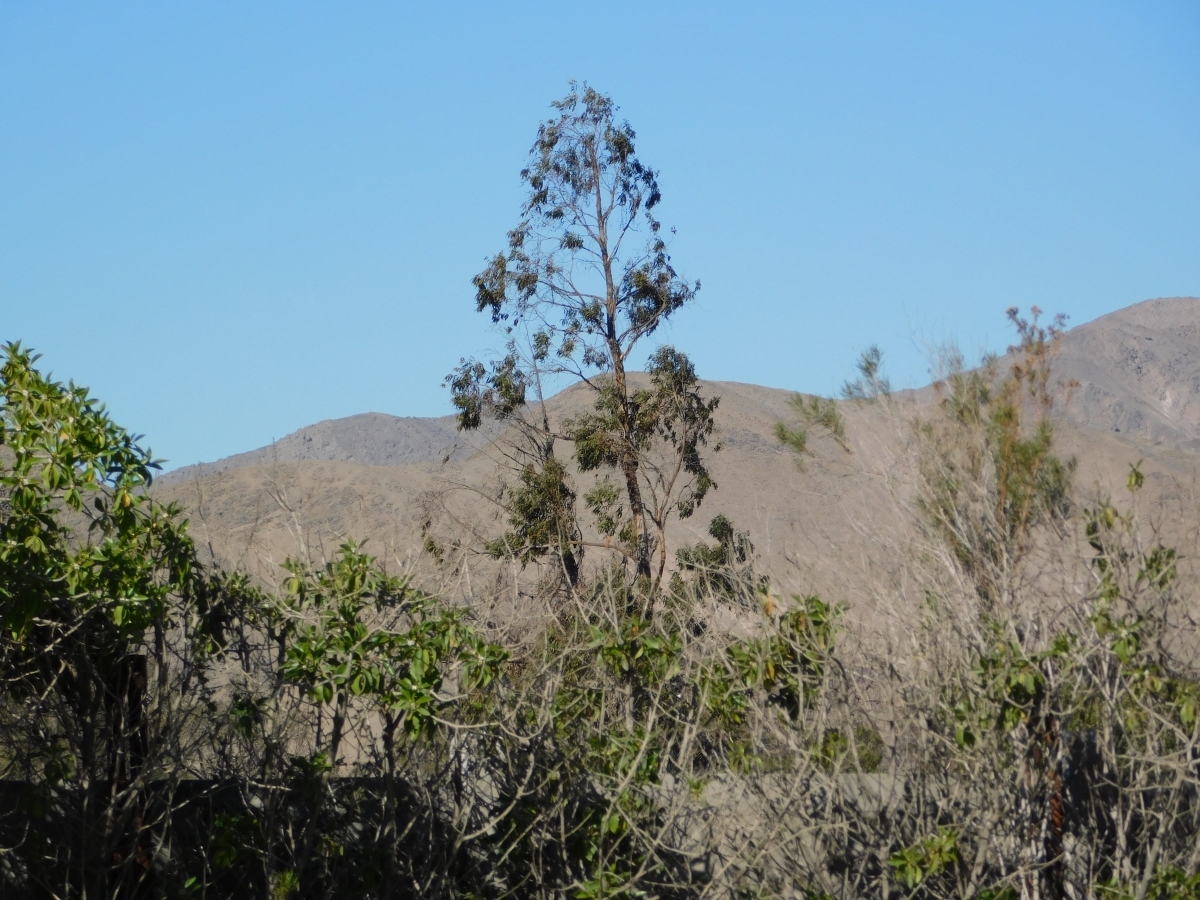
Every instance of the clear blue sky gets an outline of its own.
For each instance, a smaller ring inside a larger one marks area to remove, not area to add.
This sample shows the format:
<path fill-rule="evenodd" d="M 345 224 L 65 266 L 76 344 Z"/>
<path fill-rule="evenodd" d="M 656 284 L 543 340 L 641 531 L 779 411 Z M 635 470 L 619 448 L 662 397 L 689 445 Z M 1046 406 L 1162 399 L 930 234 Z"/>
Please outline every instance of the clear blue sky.
<path fill-rule="evenodd" d="M 895 382 L 915 386 L 927 378 L 923 342 L 955 338 L 970 353 L 1008 343 L 1002 310 L 1015 303 L 1068 313 L 1075 324 L 1149 297 L 1200 293 L 1200 3 L 1187 2 L 973 3 L 323 3 L 0 3 L 0 339 L 20 339 L 42 351 L 46 368 L 86 384 L 173 466 L 253 448 L 317 420 L 373 410 L 411 416 L 449 412 L 441 379 L 460 358 L 499 344 L 474 309 L 470 280 L 517 220 L 522 162 L 549 104 L 577 77 L 612 95 L 639 133 L 641 158 L 662 171 L 662 219 L 677 228 L 672 254 L 682 272 L 703 282 L 700 298 L 663 337 L 691 353 L 702 376 L 829 393 L 850 373 L 857 351 L 878 342 Z"/>

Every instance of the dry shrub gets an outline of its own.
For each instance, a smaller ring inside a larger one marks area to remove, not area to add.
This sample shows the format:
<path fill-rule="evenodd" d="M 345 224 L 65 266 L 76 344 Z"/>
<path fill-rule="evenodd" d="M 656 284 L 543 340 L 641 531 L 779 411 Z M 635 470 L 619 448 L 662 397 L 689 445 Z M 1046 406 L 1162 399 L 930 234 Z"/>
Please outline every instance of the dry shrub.
<path fill-rule="evenodd" d="M 1196 897 L 1200 862 L 1200 681 L 1193 640 L 1194 582 L 1173 550 L 1157 544 L 1135 514 L 1106 498 L 1080 498 L 1071 483 L 1072 465 L 1055 456 L 1050 365 L 1057 331 L 1014 317 L 1022 341 L 1006 362 L 947 372 L 937 410 L 912 425 L 913 493 L 897 500 L 916 525 L 898 563 L 922 600 L 918 609 L 898 603 L 891 648 L 846 632 L 839 610 L 815 597 L 780 598 L 754 575 L 750 543 L 727 522 L 713 522 L 716 544 L 685 549 L 665 589 L 608 560 L 572 578 L 555 555 L 492 561 L 483 578 L 464 540 L 418 571 L 373 559 L 349 543 L 325 561 L 291 561 L 275 584 L 215 576 L 165 595 L 164 627 L 131 639 L 131 652 L 150 648 L 145 695 L 147 753 L 116 793 L 99 768 L 81 767 L 70 742 L 82 724 L 52 689 L 34 703 L 25 673 L 8 666 L 2 765 L 10 788 L 0 871 L 10 892 L 32 896 L 112 896 L 497 897 L 790 897 L 971 898 Z M 137 852 L 95 869 L 117 839 Z M 1134 507 L 1142 475 L 1132 467 L 1128 483 Z M 122 827 L 86 830 L 123 814 Z M 94 861 L 87 882 L 76 855 Z"/>

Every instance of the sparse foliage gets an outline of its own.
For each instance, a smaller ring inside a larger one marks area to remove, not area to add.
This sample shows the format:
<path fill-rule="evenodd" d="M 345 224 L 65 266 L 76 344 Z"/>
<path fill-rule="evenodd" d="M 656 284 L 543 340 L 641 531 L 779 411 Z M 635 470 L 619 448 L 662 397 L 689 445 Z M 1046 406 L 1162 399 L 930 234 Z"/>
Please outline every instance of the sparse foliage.
<path fill-rule="evenodd" d="M 672 512 L 688 516 L 713 485 L 699 453 L 711 434 L 714 401 L 701 399 L 694 368 L 684 353 L 661 346 L 650 358 L 650 387 L 638 387 L 627 370 L 634 352 L 673 314 L 693 298 L 700 285 L 682 280 L 672 265 L 663 228 L 654 211 L 662 199 L 656 172 L 637 158 L 632 127 L 617 120 L 614 102 L 588 86 L 572 84 L 570 94 L 553 104 L 558 114 L 540 126 L 528 166 L 521 174 L 529 190 L 520 222 L 509 234 L 509 248 L 475 278 L 477 310 L 488 313 L 507 338 L 507 355 L 489 365 L 466 359 L 448 379 L 461 428 L 478 428 L 486 412 L 518 426 L 526 440 L 519 487 L 508 507 L 514 531 L 489 548 L 512 547 L 523 563 L 555 550 L 572 584 L 576 583 L 584 544 L 573 521 L 574 505 L 555 501 L 551 512 L 543 500 L 576 496 L 567 472 L 554 456 L 557 440 L 572 442 L 582 470 L 608 469 L 619 477 L 623 495 L 619 500 L 603 488 L 588 505 L 598 510 L 598 528 L 607 535 L 624 534 L 619 544 L 641 578 L 660 583 L 666 564 L 665 527 Z M 544 387 L 565 377 L 580 381 L 594 392 L 594 412 L 553 428 L 545 407 Z M 521 413 L 531 399 L 539 404 L 540 415 L 527 419 Z M 553 520 L 553 533 L 529 540 Z M 657 546 L 660 561 L 654 574 L 651 559 Z"/>
<path fill-rule="evenodd" d="M 802 425 L 796 429 L 783 422 L 777 422 L 774 431 L 777 439 L 788 446 L 795 452 L 797 466 L 803 469 L 803 457 L 811 452 L 808 444 L 810 428 L 817 427 L 828 433 L 845 452 L 850 450 L 845 431 L 844 420 L 835 403 L 832 399 L 796 394 L 790 398 L 790 402 Z"/>
<path fill-rule="evenodd" d="M 881 397 L 885 398 L 892 392 L 890 381 L 882 372 L 882 352 L 877 345 L 873 345 L 862 353 L 856 365 L 859 372 L 859 377 L 845 382 L 841 391 L 843 399 L 861 402 L 869 402 Z"/>

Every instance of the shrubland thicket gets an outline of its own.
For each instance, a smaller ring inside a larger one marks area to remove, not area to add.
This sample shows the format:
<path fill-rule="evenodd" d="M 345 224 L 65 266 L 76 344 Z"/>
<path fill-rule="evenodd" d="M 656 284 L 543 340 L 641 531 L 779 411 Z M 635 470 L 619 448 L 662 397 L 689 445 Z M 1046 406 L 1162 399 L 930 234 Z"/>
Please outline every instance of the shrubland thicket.
<path fill-rule="evenodd" d="M 510 423 L 504 531 L 476 543 L 449 540 L 428 523 L 428 568 L 408 573 L 348 540 L 330 560 L 311 560 L 300 546 L 272 580 L 224 570 L 190 536 L 184 510 L 154 500 L 152 456 L 81 387 L 51 381 L 22 346 L 8 344 L 0 379 L 0 883 L 5 897 L 857 898 L 1200 898 L 1200 733 L 1194 579 L 1136 514 L 1142 474 L 1132 465 L 1125 497 L 1083 497 L 1055 448 L 1053 413 L 1064 389 L 1050 374 L 1058 329 L 1012 315 L 1019 341 L 1008 356 L 969 371 L 951 355 L 934 402 L 913 418 L 893 404 L 873 351 L 843 401 L 892 409 L 907 436 L 913 482 L 895 504 L 906 521 L 905 591 L 887 641 L 854 634 L 837 605 L 814 596 L 781 596 L 755 573 L 751 539 L 718 515 L 705 542 L 666 556 L 671 521 L 694 514 L 715 486 L 705 467 L 717 398 L 704 398 L 688 358 L 669 346 L 653 351 L 647 379 L 625 377 L 631 352 L 700 287 L 675 275 L 657 219 L 657 175 L 635 158 L 631 128 L 614 122 L 612 102 L 582 86 L 541 127 L 525 177 L 531 194 L 508 248 L 476 280 L 478 305 L 507 335 L 506 354 L 486 363 L 466 359 L 449 380 L 464 428 L 494 416 Z M 781 423 L 778 436 L 803 454 L 809 428 L 846 438 L 836 402 L 797 398 L 798 423 Z M 551 428 L 541 390 L 568 375 L 592 390 L 591 412 Z M 513 572 L 450 604 L 439 586 L 473 564 Z"/>

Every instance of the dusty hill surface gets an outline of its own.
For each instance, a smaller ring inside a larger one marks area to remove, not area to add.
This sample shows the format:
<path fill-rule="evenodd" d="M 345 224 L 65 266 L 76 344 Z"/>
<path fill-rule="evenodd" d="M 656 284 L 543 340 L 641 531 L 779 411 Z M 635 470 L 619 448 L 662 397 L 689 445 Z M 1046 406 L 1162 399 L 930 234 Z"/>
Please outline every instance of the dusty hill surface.
<path fill-rule="evenodd" d="M 305 460 L 330 460 L 356 463 L 369 466 L 398 466 L 437 461 L 458 461 L 474 453 L 482 442 L 475 436 L 467 437 L 457 432 L 455 416 L 431 418 L 398 417 L 377 413 L 366 413 L 335 420 L 326 420 L 299 430 L 267 446 L 216 461 L 183 467 L 166 474 L 158 482 L 164 486 L 243 467 L 295 462 Z M 484 430 L 482 437 L 486 439 L 497 431 L 494 427 Z"/>
<path fill-rule="evenodd" d="M 284 556 L 305 553 L 319 559 L 346 537 L 369 537 L 375 553 L 403 559 L 420 558 L 421 524 L 430 518 L 493 538 L 505 524 L 492 498 L 503 471 L 504 436 L 475 434 L 468 443 L 454 428 L 453 419 L 402 419 L 372 414 L 312 425 L 268 448 L 165 476 L 155 491 L 188 505 L 197 529 L 223 560 L 267 574 Z M 883 403 L 842 404 L 851 451 L 818 437 L 803 470 L 772 434 L 776 421 L 791 419 L 790 392 L 731 382 L 705 382 L 704 393 L 722 397 L 717 417 L 722 449 L 710 459 L 719 486 L 694 518 L 678 525 L 670 551 L 701 538 L 709 519 L 720 511 L 752 535 L 763 569 L 782 590 L 812 592 L 847 602 L 856 617 L 871 618 L 881 596 L 904 594 L 901 560 L 913 531 L 909 500 L 913 481 L 912 420 L 929 413 L 932 391 L 904 392 Z M 1162 522 L 1172 541 L 1188 546 L 1197 517 L 1200 421 L 1200 300 L 1187 299 L 1145 302 L 1070 331 L 1056 367 L 1059 376 L 1080 382 L 1059 434 L 1061 453 L 1079 458 L 1079 496 L 1120 492 L 1131 463 L 1141 460 L 1148 484 L 1140 500 L 1147 515 Z M 588 395 L 578 387 L 549 400 L 552 419 L 582 410 Z M 471 568 L 462 575 L 462 593 L 471 594 Z"/>
<path fill-rule="evenodd" d="M 1147 438 L 1155 443 L 1183 443 L 1200 450 L 1200 298 L 1172 298 L 1146 301 L 1102 317 L 1066 333 L 1057 364 L 1061 373 L 1080 382 L 1067 415 L 1090 427 Z"/>

